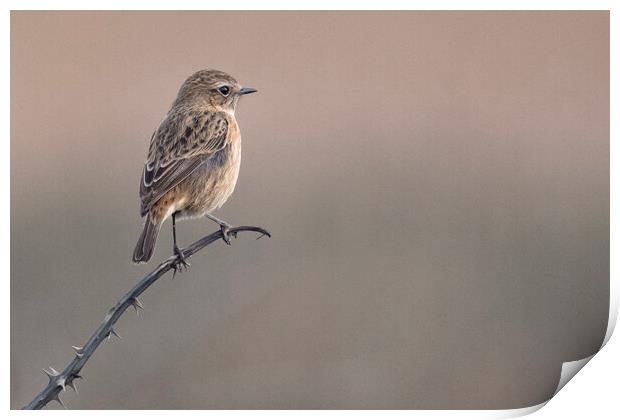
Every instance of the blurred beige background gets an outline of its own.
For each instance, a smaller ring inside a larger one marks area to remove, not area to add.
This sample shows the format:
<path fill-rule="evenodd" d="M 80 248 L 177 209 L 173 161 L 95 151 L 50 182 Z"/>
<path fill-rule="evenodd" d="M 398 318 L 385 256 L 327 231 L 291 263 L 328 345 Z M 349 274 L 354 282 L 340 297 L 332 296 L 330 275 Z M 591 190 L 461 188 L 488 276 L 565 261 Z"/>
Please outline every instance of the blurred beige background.
<path fill-rule="evenodd" d="M 234 224 L 257 224 L 271 229 L 273 239 L 257 241 L 247 234 L 228 247 L 218 243 L 191 260 L 191 269 L 171 281 L 167 275 L 143 296 L 146 312 L 139 318 L 128 312 L 118 324 L 123 339 L 102 346 L 84 370 L 78 397 L 68 391 L 62 398 L 73 409 L 259 408 L 515 408 L 539 403 L 553 394 L 563 362 L 591 355 L 602 343 L 607 321 L 609 285 L 609 16 L 607 12 L 505 13 L 408 13 L 14 12 L 11 17 L 11 406 L 18 409 L 46 384 L 42 367 L 63 368 L 72 356 L 71 345 L 82 345 L 118 298 L 171 251 L 170 224 L 165 225 L 152 264 L 137 267 L 129 261 L 139 230 L 137 186 L 150 135 L 165 114 L 184 78 L 205 67 L 223 69 L 260 92 L 242 100 L 237 114 L 244 138 L 242 170 L 235 194 L 218 215 Z M 205 220 L 180 223 L 180 243 L 187 244 L 217 227 Z"/>

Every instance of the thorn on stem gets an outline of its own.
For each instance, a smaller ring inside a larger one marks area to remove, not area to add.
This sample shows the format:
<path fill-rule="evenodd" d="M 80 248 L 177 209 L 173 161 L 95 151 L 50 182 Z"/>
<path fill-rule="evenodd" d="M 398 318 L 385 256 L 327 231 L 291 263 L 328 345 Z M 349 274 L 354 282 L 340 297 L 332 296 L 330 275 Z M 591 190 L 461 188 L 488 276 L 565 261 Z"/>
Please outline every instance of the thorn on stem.
<path fill-rule="evenodd" d="M 74 349 L 76 357 L 80 358 L 84 356 L 83 352 L 82 354 L 83 347 L 75 346 L 70 346 Z"/>
<path fill-rule="evenodd" d="M 106 338 L 109 340 L 111 337 L 113 335 L 120 339 L 122 338 L 114 329 L 110 329 L 110 330 L 107 335 Z"/>
<path fill-rule="evenodd" d="M 42 370 L 48 377 L 50 381 L 54 381 L 53 380 L 60 375 L 60 373 L 50 366 L 49 369 L 51 370 L 42 369 Z"/>
<path fill-rule="evenodd" d="M 67 380 L 66 385 L 71 388 L 77 395 L 78 393 L 78 391 L 76 385 L 74 384 L 74 380 L 78 378 L 79 374 L 78 376 L 74 377 L 70 380 Z"/>
<path fill-rule="evenodd" d="M 76 386 L 73 382 L 69 383 L 66 385 L 68 386 L 77 394 L 79 394 Z"/>
<path fill-rule="evenodd" d="M 136 315 L 139 315 L 139 310 L 144 310 L 144 307 L 140 300 L 136 297 L 133 297 L 131 303 L 136 312 Z"/>
<path fill-rule="evenodd" d="M 55 394 L 57 395 L 51 399 L 54 400 L 58 402 L 62 407 L 66 409 L 67 408 L 62 401 L 59 396 L 59 394 Z"/>

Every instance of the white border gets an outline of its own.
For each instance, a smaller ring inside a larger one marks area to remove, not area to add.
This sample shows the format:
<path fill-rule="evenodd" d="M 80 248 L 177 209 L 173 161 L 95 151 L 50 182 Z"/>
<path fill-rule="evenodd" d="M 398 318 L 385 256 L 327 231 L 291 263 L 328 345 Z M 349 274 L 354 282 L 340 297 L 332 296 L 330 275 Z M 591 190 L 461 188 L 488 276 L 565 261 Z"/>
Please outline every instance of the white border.
<path fill-rule="evenodd" d="M 146 2 L 130 0 L 91 1 L 87 3 L 76 1 L 57 1 L 52 4 L 45 1 L 10 1 L 6 3 L 2 24 L 2 47 L 6 61 L 1 71 L 6 87 L 10 87 L 10 19 L 9 10 L 68 10 L 72 9 L 93 10 L 198 10 L 202 9 L 223 10 L 263 9 L 316 10 L 328 9 L 351 10 L 359 9 L 368 10 L 386 9 L 391 10 L 542 10 L 575 10 L 580 9 L 611 10 L 611 146 L 611 210 L 613 215 L 618 208 L 618 189 L 619 173 L 613 164 L 617 159 L 618 149 L 616 145 L 617 129 L 613 116 L 617 114 L 618 87 L 612 75 L 618 74 L 617 58 L 618 34 L 615 1 L 533 1 L 529 0 L 496 2 L 492 1 L 405 1 L 385 0 L 375 3 L 367 1 L 347 2 L 332 0 L 303 0 L 292 4 L 282 1 L 265 1 L 256 2 L 239 0 L 217 1 L 179 0 L 172 2 L 157 0 Z M 609 413 L 618 412 L 616 376 L 618 372 L 620 348 L 617 338 L 585 368 L 581 378 L 552 399 L 550 406 L 534 415 L 543 418 L 582 418 L 586 415 L 604 418 L 609 417 Z M 248 415 L 288 418 L 292 415 L 301 418 L 319 415 L 327 417 L 347 417 L 366 418 L 377 415 L 399 418 L 503 418 L 527 414 L 545 405 L 516 410 L 476 411 L 325 411 L 318 413 L 311 411 L 286 412 L 282 411 L 209 411 L 207 415 L 218 417 L 234 417 Z M 3 337 L 10 337 L 10 256 L 10 205 L 0 206 L 1 218 L 4 222 L 0 228 L 3 238 L 0 256 L 4 274 Z M 617 244 L 618 225 L 611 217 L 611 285 L 610 318 L 605 343 L 609 340 L 617 319 L 618 307 L 617 261 L 619 256 Z M 4 136 L 1 171 L 6 192 L 10 189 L 10 96 L 6 95 L 2 105 Z M 1 387 L 6 409 L 10 407 L 10 375 L 6 374 Z M 79 411 L 48 411 L 46 415 L 68 417 L 82 415 Z M 196 418 L 206 414 L 200 411 L 177 411 L 173 414 Z M 148 417 L 167 417 L 172 413 L 163 411 L 150 411 Z M 89 416 L 104 418 L 111 414 L 104 411 L 89 411 Z M 9 344 L 0 347 L 5 360 L 10 360 Z M 135 411 L 115 411 L 114 416 L 137 415 Z M 13 416 L 29 416 L 34 414 L 18 411 L 10 411 Z"/>

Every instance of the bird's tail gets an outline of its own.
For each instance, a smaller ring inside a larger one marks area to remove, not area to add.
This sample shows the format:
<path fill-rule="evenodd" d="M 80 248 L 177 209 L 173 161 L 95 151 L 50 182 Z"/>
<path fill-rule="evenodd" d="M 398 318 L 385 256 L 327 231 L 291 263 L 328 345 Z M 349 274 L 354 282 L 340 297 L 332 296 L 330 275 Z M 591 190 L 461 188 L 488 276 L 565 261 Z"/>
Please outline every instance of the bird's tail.
<path fill-rule="evenodd" d="M 147 216 L 142 233 L 141 234 L 136 245 L 133 255 L 133 262 L 138 263 L 145 263 L 149 261 L 153 253 L 155 244 L 161 227 L 161 223 L 153 223 L 150 216 Z"/>

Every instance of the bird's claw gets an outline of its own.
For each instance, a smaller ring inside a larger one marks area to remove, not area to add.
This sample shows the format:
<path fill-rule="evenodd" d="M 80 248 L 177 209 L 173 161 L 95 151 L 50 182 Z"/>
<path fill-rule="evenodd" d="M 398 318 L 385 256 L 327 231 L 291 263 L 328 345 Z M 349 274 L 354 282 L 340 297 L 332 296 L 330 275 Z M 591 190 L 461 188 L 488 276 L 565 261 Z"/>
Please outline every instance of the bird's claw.
<path fill-rule="evenodd" d="M 237 232 L 230 232 L 231 226 L 227 224 L 220 224 L 221 234 L 222 232 L 222 238 L 227 245 L 231 245 L 230 236 L 237 238 Z"/>
<path fill-rule="evenodd" d="M 175 245 L 173 249 L 176 257 L 172 264 L 174 272 L 175 275 L 178 269 L 179 273 L 180 272 L 184 269 L 188 269 L 190 265 L 190 264 L 185 257 L 182 250 L 177 246 Z"/>

